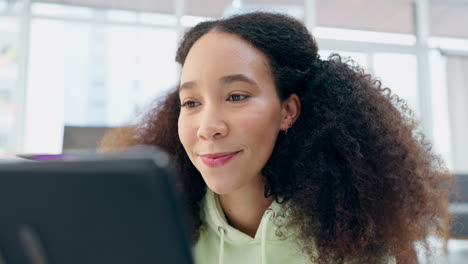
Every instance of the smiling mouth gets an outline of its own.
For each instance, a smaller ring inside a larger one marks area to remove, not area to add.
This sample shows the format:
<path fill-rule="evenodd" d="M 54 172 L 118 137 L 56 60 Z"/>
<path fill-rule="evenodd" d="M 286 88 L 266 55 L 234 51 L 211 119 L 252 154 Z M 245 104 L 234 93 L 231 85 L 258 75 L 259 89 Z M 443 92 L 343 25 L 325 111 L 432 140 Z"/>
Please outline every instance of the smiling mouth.
<path fill-rule="evenodd" d="M 241 152 L 242 151 L 236 151 L 238 152 L 224 153 L 219 153 L 213 154 L 201 155 L 200 157 L 203 163 L 207 166 L 212 168 L 221 167 L 223 166 L 233 159 L 237 154 Z"/>

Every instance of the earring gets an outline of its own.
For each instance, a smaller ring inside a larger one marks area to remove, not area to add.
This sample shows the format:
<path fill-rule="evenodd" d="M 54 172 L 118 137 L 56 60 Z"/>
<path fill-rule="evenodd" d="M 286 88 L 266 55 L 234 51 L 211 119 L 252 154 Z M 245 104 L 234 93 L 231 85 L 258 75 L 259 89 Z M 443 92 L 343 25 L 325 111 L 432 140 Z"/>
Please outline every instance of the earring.
<path fill-rule="evenodd" d="M 284 135 L 286 135 L 288 131 L 288 130 L 292 125 L 292 123 L 289 123 L 288 126 L 289 127 L 285 130 Z"/>

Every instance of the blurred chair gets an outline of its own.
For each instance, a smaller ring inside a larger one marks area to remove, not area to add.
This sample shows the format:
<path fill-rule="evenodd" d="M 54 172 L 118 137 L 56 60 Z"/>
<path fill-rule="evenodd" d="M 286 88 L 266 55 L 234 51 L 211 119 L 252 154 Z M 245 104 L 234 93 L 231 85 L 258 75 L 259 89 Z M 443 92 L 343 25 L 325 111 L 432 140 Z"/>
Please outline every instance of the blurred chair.
<path fill-rule="evenodd" d="M 458 197 L 452 196 L 450 204 L 450 211 L 453 215 L 454 219 L 451 226 L 451 237 L 454 238 L 468 239 L 468 174 L 455 174 L 456 180 L 456 190 L 458 193 Z"/>

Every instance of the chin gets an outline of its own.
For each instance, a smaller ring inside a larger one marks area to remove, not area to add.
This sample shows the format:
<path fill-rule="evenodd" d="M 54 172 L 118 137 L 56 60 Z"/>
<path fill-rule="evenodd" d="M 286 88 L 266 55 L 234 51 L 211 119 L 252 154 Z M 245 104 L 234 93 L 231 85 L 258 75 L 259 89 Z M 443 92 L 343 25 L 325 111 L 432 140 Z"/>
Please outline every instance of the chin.
<path fill-rule="evenodd" d="M 210 190 L 215 193 L 219 195 L 224 195 L 230 192 L 227 188 L 225 188 L 222 186 L 217 186 L 207 185 Z"/>
<path fill-rule="evenodd" d="M 226 184 L 226 182 L 217 181 L 213 181 L 211 182 L 206 182 L 209 189 L 215 193 L 219 195 L 224 195 L 230 193 L 236 189 L 232 186 Z"/>

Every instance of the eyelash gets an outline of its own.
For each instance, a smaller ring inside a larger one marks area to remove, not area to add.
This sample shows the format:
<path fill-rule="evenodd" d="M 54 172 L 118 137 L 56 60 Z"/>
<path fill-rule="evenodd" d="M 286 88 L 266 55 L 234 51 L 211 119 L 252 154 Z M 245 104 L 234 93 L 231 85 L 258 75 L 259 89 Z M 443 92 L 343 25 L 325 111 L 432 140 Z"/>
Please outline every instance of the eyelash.
<path fill-rule="evenodd" d="M 197 103 L 194 101 L 188 101 L 184 102 L 181 106 L 182 107 L 190 108 L 194 108 L 196 106 L 189 107 L 188 105 L 191 103 Z"/>
<path fill-rule="evenodd" d="M 240 94 L 232 94 L 228 96 L 228 99 L 232 99 L 230 100 L 227 101 L 238 102 L 244 100 L 250 97 L 251 96 Z M 193 101 L 186 101 L 180 106 L 183 107 L 188 108 L 188 109 L 196 107 L 197 106 L 189 106 L 190 104 L 195 103 L 199 105 L 200 103 Z M 235 96 L 238 97 L 243 97 L 243 99 L 233 100 L 232 98 Z"/>
<path fill-rule="evenodd" d="M 236 102 L 241 101 L 246 99 L 250 96 L 242 94 L 241 94 L 232 94 L 227 97 L 229 98 L 233 98 L 233 96 L 237 96 L 244 97 L 243 99 L 237 100 L 229 100 L 232 101 Z"/>

